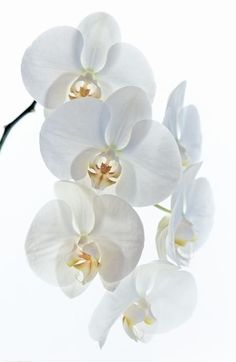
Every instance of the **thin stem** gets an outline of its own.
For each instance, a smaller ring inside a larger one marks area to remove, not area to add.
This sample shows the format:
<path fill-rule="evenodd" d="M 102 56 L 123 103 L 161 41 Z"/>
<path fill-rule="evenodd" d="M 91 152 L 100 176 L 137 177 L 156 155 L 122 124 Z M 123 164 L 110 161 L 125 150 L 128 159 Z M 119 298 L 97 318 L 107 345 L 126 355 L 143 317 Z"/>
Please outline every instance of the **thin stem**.
<path fill-rule="evenodd" d="M 171 213 L 171 210 L 164 207 L 158 204 L 157 204 L 153 206 L 155 206 L 155 207 L 165 212 L 170 213 Z"/>
<path fill-rule="evenodd" d="M 4 127 L 4 131 L 2 137 L 0 141 L 0 152 L 2 148 L 12 128 L 26 115 L 31 112 L 35 110 L 35 105 L 36 107 L 37 102 L 34 100 L 30 106 L 25 110 L 15 119 L 10 123 Z"/>

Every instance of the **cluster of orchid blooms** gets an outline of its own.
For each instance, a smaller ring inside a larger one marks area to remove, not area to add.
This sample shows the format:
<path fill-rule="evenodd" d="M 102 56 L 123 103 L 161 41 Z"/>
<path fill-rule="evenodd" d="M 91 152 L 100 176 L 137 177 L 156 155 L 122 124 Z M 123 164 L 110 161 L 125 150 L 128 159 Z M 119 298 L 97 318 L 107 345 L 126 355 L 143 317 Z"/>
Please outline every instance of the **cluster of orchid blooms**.
<path fill-rule="evenodd" d="M 113 17 L 104 13 L 93 13 L 85 18 L 77 28 L 66 26 L 52 28 L 39 36 L 25 52 L 22 63 L 22 75 L 25 86 L 33 98 L 45 108 L 45 118 L 40 135 L 40 148 L 43 159 L 47 167 L 59 180 L 55 185 L 56 198 L 43 206 L 34 219 L 28 232 L 25 249 L 30 266 L 37 275 L 45 281 L 59 287 L 68 297 L 73 298 L 84 292 L 98 273 L 106 293 L 94 312 L 89 327 L 91 337 L 103 345 L 114 322 L 120 317 L 125 331 L 132 340 L 146 342 L 155 334 L 168 331 L 184 322 L 192 315 L 196 302 L 196 286 L 192 275 L 182 268 L 187 266 L 193 254 L 207 239 L 213 223 L 213 200 L 210 186 L 206 178 L 196 178 L 201 162 L 201 133 L 198 110 L 193 106 L 184 106 L 185 82 L 176 87 L 169 97 L 163 123 L 152 120 L 152 103 L 155 93 L 155 84 L 152 71 L 146 59 L 138 49 L 121 41 L 119 28 Z M 159 223 L 156 238 L 157 255 L 153 256 L 154 261 L 137 267 L 144 245 L 144 232 L 141 220 L 134 207 L 155 206 L 163 210 L 165 215 Z M 170 210 L 158 205 L 170 196 Z"/>

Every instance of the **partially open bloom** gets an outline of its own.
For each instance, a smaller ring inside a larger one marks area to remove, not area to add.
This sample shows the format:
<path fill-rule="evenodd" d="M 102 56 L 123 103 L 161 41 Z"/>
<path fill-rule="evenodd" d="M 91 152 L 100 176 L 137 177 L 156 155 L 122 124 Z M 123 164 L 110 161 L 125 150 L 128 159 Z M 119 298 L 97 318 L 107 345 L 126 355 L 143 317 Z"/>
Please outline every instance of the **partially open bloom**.
<path fill-rule="evenodd" d="M 173 137 L 167 128 L 157 122 L 151 121 L 151 106 L 144 91 L 135 87 L 126 87 L 117 91 L 110 96 L 105 103 L 96 99 L 87 98 L 73 101 L 60 106 L 57 110 L 52 113 L 42 126 L 40 139 L 42 156 L 46 164 L 53 174 L 60 179 L 71 179 L 78 180 L 88 178 L 95 189 L 104 189 L 109 192 L 113 192 L 133 205 L 140 206 L 152 205 L 168 197 L 175 187 L 181 172 L 181 163 L 178 148 Z"/>
<path fill-rule="evenodd" d="M 178 267 L 166 262 L 156 261 L 145 265 L 139 266 L 133 274 L 125 278 L 113 293 L 106 293 L 94 313 L 91 320 L 89 328 L 91 337 L 97 341 L 102 348 L 110 329 L 117 318 L 121 317 L 124 329 L 130 338 L 136 341 L 147 342 L 157 333 L 163 333 L 177 327 L 186 321 L 191 316 L 195 306 L 196 300 L 196 287 L 195 282 L 191 274 L 185 271 L 181 271 Z"/>
<path fill-rule="evenodd" d="M 205 178 L 194 179 L 197 173 L 201 164 L 194 164 L 184 171 L 181 181 L 177 189 L 172 198 L 172 209 L 170 218 L 167 216 L 162 219 L 159 224 L 156 239 L 156 243 L 159 256 L 162 259 L 169 259 L 175 262 L 176 264 L 184 266 L 188 265 L 193 254 L 207 239 L 212 228 L 214 212 L 214 206 L 211 188 L 208 182 Z"/>
<path fill-rule="evenodd" d="M 138 262 L 143 248 L 144 236 L 142 224 L 136 212 L 124 201 L 113 195 L 96 196 L 91 190 L 81 185 L 70 182 L 62 181 L 55 185 L 56 194 L 58 199 L 50 201 L 39 211 L 34 220 L 29 231 L 26 242 L 26 252 L 30 266 L 38 276 L 47 282 L 61 287 L 65 294 L 72 298 L 84 291 L 88 284 L 98 273 L 107 289 L 112 288 L 114 284 L 129 274 L 135 267 Z"/>
<path fill-rule="evenodd" d="M 141 87 L 148 95 L 152 102 L 155 92 L 155 84 L 153 78 L 153 74 L 146 59 L 140 51 L 129 44 L 121 43 L 120 31 L 117 23 L 110 15 L 103 13 L 93 13 L 85 18 L 80 24 L 78 29 L 67 26 L 55 27 L 41 34 L 25 52 L 22 63 L 22 75 L 25 86 L 34 99 L 47 108 L 52 109 L 67 101 L 79 98 L 87 97 L 91 97 L 104 100 L 117 89 L 129 85 Z"/>
<path fill-rule="evenodd" d="M 168 128 L 175 138 L 177 142 L 182 159 L 182 164 L 184 168 L 199 161 L 201 156 L 201 146 L 202 140 L 200 122 L 199 115 L 197 110 L 195 106 L 191 105 L 183 107 L 186 84 L 186 82 L 182 82 L 176 87 L 170 95 L 167 105 L 163 124 Z"/>

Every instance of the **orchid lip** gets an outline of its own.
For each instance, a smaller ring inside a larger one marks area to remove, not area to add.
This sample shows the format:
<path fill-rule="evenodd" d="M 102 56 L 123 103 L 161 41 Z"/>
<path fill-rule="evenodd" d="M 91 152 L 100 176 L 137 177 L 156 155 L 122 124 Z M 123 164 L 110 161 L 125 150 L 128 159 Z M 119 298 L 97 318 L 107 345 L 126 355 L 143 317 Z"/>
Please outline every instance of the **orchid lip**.
<path fill-rule="evenodd" d="M 144 300 L 143 299 L 137 302 L 136 302 L 128 307 L 126 311 L 125 311 L 122 319 L 123 325 L 125 325 L 130 329 L 132 329 L 132 331 L 135 335 L 135 331 L 134 328 L 137 324 L 141 323 L 145 323 L 147 325 L 151 325 L 156 322 L 156 318 L 152 314 L 150 305 Z M 135 317 L 136 312 L 137 314 Z"/>
<path fill-rule="evenodd" d="M 90 177 L 92 185 L 95 189 L 99 189 L 102 190 L 109 186 L 116 184 L 121 174 L 122 170 L 119 160 L 114 151 L 108 150 L 107 152 L 103 152 L 97 155 L 93 161 L 89 163 L 88 173 Z"/>
<path fill-rule="evenodd" d="M 78 243 L 76 244 L 74 249 L 67 259 L 66 264 L 69 268 L 73 268 L 76 272 L 75 277 L 83 284 L 90 282 L 95 277 L 97 273 L 101 263 L 101 259 L 99 251 L 94 243 L 93 243 L 96 250 L 97 255 L 93 255 L 83 249 L 90 243 L 87 236 L 81 236 Z"/>
<path fill-rule="evenodd" d="M 94 77 L 93 73 L 89 71 L 90 72 L 85 72 L 85 74 L 81 75 L 75 79 L 69 88 L 68 95 L 69 100 L 72 100 L 80 98 L 90 97 L 100 99 L 101 97 L 101 87 L 100 87 L 98 82 Z"/>

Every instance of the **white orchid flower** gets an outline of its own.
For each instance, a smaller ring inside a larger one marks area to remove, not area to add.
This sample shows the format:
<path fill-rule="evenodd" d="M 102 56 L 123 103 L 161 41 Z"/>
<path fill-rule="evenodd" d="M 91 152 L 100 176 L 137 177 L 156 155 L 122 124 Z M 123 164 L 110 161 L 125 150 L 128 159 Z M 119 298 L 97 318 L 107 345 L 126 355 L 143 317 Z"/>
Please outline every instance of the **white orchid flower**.
<path fill-rule="evenodd" d="M 60 179 L 70 179 L 79 180 L 90 177 L 92 185 L 95 189 L 111 189 L 119 196 L 135 206 L 143 206 L 155 204 L 166 198 L 174 189 L 181 173 L 181 161 L 177 145 L 173 137 L 166 127 L 157 122 L 151 121 L 151 106 L 144 91 L 135 87 L 125 87 L 112 94 L 105 103 L 99 100 L 87 98 L 65 103 L 52 113 L 42 126 L 40 138 L 42 156 L 49 170 Z"/>
<path fill-rule="evenodd" d="M 204 178 L 194 179 L 201 165 L 200 163 L 188 167 L 184 172 L 178 187 L 172 198 L 172 209 L 170 217 L 166 216 L 159 223 L 156 239 L 157 250 L 160 258 L 163 259 L 169 259 L 173 261 L 178 265 L 187 266 L 194 252 L 201 247 L 208 237 L 213 225 L 214 209 L 214 205 L 212 191 L 208 181 Z"/>
<path fill-rule="evenodd" d="M 93 13 L 85 18 L 80 24 L 78 29 L 67 26 L 55 27 L 41 34 L 25 52 L 22 63 L 22 75 L 24 83 L 28 91 L 37 102 L 50 109 L 54 109 L 64 102 L 82 97 L 91 97 L 105 99 L 116 90 L 124 86 L 131 85 L 138 86 L 145 90 L 150 100 L 153 100 L 155 93 L 155 84 L 152 71 L 146 59 L 140 51 L 134 47 L 125 43 L 121 43 L 120 31 L 117 23 L 111 16 L 105 13 Z"/>
<path fill-rule="evenodd" d="M 163 124 L 168 128 L 175 138 L 177 142 L 180 152 L 182 159 L 182 164 L 184 168 L 199 161 L 201 156 L 201 147 L 202 141 L 200 120 L 198 111 L 194 105 L 183 106 L 186 86 L 186 82 L 182 82 L 176 87 L 170 95 L 167 105 Z"/>
<path fill-rule="evenodd" d="M 55 191 L 58 198 L 47 203 L 39 212 L 32 223 L 27 237 L 25 249 L 29 263 L 34 272 L 45 281 L 51 284 L 60 286 L 67 296 L 74 297 L 84 291 L 88 284 L 98 273 L 107 289 L 113 289 L 114 284 L 129 274 L 135 267 L 142 253 L 144 238 L 143 226 L 139 217 L 132 207 L 123 200 L 113 195 L 96 196 L 90 189 L 75 183 L 62 181 L 55 184 Z"/>
<path fill-rule="evenodd" d="M 113 293 L 107 292 L 96 309 L 92 317 L 89 327 L 91 337 L 97 341 L 101 348 L 105 342 L 110 329 L 118 317 L 122 317 L 123 326 L 129 337 L 136 341 L 146 342 L 150 340 L 155 334 L 167 332 L 185 322 L 192 314 L 195 307 L 197 297 L 196 286 L 195 282 L 191 274 L 185 271 L 182 271 L 177 267 L 167 262 L 155 261 L 148 264 L 140 266 L 129 276 L 125 278 Z"/>

